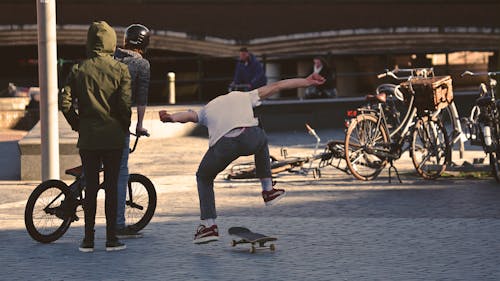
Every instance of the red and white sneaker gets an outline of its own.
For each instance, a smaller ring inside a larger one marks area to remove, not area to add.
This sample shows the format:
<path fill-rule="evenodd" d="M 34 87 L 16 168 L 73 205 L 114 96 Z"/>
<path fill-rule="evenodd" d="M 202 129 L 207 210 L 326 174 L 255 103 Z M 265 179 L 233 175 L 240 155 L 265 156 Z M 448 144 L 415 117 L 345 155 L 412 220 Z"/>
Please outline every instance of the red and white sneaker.
<path fill-rule="evenodd" d="M 215 241 L 218 241 L 219 238 L 218 229 L 217 225 L 212 225 L 211 227 L 207 227 L 203 225 L 199 225 L 197 229 L 197 231 L 194 237 L 193 243 L 196 244 L 204 244 Z"/>
<path fill-rule="evenodd" d="M 275 203 L 287 195 L 284 189 L 273 189 L 269 191 L 262 191 L 262 196 L 264 200 L 265 205 L 268 206 L 275 204 Z"/>

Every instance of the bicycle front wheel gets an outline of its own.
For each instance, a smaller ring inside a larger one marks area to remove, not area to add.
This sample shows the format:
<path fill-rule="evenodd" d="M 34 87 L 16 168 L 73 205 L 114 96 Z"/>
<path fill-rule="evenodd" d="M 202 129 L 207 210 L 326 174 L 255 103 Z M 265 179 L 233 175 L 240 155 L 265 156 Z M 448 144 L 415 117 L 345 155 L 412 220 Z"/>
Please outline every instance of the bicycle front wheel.
<path fill-rule="evenodd" d="M 130 174 L 128 183 L 125 213 L 126 220 L 130 227 L 137 231 L 143 229 L 151 220 L 155 211 L 157 203 L 157 196 L 155 188 L 149 178 L 139 174 Z"/>
<path fill-rule="evenodd" d="M 387 163 L 387 159 L 375 151 L 379 150 L 383 150 L 387 148 L 388 138 L 386 131 L 377 121 L 375 116 L 367 114 L 362 114 L 352 120 L 346 132 L 345 147 L 345 154 L 347 166 L 351 173 L 358 179 L 366 181 L 374 179 L 379 175 Z"/>
<path fill-rule="evenodd" d="M 33 190 L 26 204 L 24 217 L 26 229 L 31 237 L 35 240 L 44 243 L 49 243 L 57 240 L 66 232 L 70 225 L 76 208 L 68 187 L 64 182 L 57 180 L 49 180 L 42 183 Z"/>
<path fill-rule="evenodd" d="M 418 120 L 413 131 L 411 150 L 412 161 L 417 172 L 421 176 L 426 179 L 435 179 L 440 176 L 445 171 L 447 163 L 447 156 L 451 153 L 448 136 L 446 130 L 440 121 L 434 121 L 431 119 L 426 117 Z"/>

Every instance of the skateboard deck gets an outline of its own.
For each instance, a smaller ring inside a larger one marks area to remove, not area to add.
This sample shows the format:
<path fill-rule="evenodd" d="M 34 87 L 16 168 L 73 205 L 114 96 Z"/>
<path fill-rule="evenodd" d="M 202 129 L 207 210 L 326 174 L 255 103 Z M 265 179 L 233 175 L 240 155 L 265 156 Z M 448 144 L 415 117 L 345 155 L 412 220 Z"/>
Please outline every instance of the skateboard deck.
<path fill-rule="evenodd" d="M 274 244 L 266 245 L 266 243 L 272 241 L 276 241 L 277 238 L 264 235 L 259 233 L 255 233 L 244 227 L 231 227 L 228 231 L 230 235 L 236 236 L 240 239 L 232 241 L 231 245 L 234 247 L 239 244 L 251 244 L 250 253 L 254 253 L 258 250 L 265 249 L 269 249 L 274 252 L 276 248 Z"/>

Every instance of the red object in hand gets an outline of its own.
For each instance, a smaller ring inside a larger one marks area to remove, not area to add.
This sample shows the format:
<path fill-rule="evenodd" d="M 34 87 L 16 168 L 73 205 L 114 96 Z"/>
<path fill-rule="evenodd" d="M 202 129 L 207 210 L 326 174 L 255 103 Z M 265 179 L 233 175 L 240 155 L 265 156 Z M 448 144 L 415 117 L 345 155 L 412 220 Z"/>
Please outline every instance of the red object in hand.
<path fill-rule="evenodd" d="M 165 110 L 161 110 L 160 112 L 159 110 L 159 117 L 162 122 L 166 122 L 168 121 L 167 119 L 169 115 Z"/>

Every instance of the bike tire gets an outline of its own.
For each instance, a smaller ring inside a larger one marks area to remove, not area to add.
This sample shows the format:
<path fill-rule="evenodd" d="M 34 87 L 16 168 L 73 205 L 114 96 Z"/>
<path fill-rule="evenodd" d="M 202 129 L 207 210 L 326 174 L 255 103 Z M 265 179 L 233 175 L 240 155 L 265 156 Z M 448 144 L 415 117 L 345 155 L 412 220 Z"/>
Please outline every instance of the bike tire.
<path fill-rule="evenodd" d="M 499 182 L 500 184 L 500 165 L 497 152 L 492 152 L 488 153 L 489 157 L 490 165 L 492 172 L 493 175 L 498 184 Z"/>
<path fill-rule="evenodd" d="M 354 177 L 360 180 L 367 181 L 375 179 L 381 172 L 387 163 L 387 159 L 379 157 L 369 152 L 364 148 L 379 146 L 383 146 L 389 143 L 389 139 L 385 129 L 378 125 L 377 118 L 370 114 L 362 114 L 351 120 L 351 122 L 346 132 L 345 145 L 345 157 L 348 169 Z"/>
<path fill-rule="evenodd" d="M 489 156 L 490 165 L 493 176 L 495 179 L 497 183 L 500 183 L 500 162 L 499 155 L 500 147 L 499 140 L 500 142 L 499 135 L 499 125 L 495 122 L 494 121 L 491 127 L 491 137 L 492 141 L 491 150 L 488 154 Z"/>
<path fill-rule="evenodd" d="M 418 174 L 425 179 L 435 179 L 441 176 L 445 170 L 449 160 L 449 155 L 451 152 L 450 144 L 446 130 L 440 121 L 434 121 L 430 118 L 425 117 L 418 120 L 415 126 L 412 137 L 412 141 L 410 149 L 413 164 Z"/>
<path fill-rule="evenodd" d="M 461 120 L 458 114 L 458 111 L 454 102 L 451 102 L 447 107 L 439 111 L 438 117 L 441 121 L 442 125 L 445 127 L 448 134 L 448 138 L 450 142 L 450 146 L 451 152 L 458 151 L 459 157 L 461 160 L 464 156 L 465 149 L 464 144 L 464 138 L 465 134 L 464 129 L 464 120 Z M 448 161 L 450 163 L 452 163 L 453 153 L 450 153 Z"/>
<path fill-rule="evenodd" d="M 125 210 L 125 217 L 127 222 L 130 227 L 137 231 L 142 230 L 151 220 L 154 215 L 157 203 L 157 196 L 155 188 L 150 179 L 143 175 L 139 174 L 130 174 L 127 189 L 127 196 Z"/>
<path fill-rule="evenodd" d="M 76 210 L 75 204 L 69 188 L 64 182 L 57 180 L 49 180 L 43 182 L 34 189 L 27 202 L 25 209 L 24 219 L 26 228 L 30 236 L 35 240 L 42 243 L 50 243 L 57 240 L 67 231 L 71 223 Z M 40 220 L 41 224 L 36 223 Z"/>

